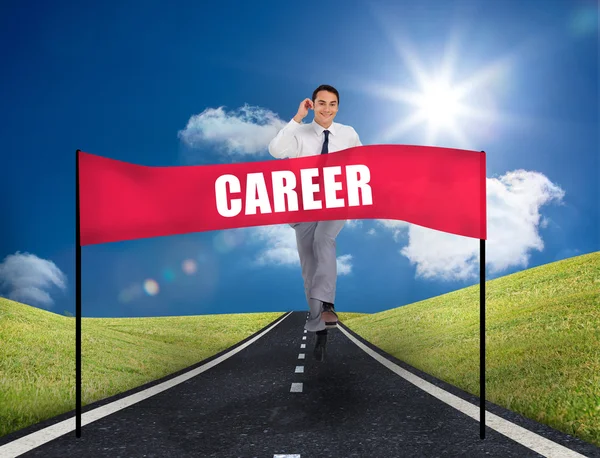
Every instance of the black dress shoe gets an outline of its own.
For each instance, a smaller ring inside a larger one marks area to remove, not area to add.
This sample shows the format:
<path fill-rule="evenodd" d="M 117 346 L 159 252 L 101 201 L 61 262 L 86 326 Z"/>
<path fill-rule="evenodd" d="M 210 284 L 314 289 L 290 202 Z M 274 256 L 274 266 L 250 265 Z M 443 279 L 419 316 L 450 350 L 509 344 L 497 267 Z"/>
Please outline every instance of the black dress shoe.
<path fill-rule="evenodd" d="M 337 327 L 338 320 L 338 316 L 335 312 L 333 303 L 323 302 L 322 305 L 322 316 L 327 328 L 333 327 Z"/>
<path fill-rule="evenodd" d="M 325 329 L 325 332 L 319 330 L 316 334 L 316 343 L 314 349 L 313 354 L 316 360 L 320 362 L 324 361 L 326 353 L 327 333 Z"/>

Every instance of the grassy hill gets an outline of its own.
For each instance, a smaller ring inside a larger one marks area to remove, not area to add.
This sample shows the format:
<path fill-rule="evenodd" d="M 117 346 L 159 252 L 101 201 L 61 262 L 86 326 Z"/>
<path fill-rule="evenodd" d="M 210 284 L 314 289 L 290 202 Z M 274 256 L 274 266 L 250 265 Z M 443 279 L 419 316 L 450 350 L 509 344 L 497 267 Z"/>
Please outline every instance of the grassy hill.
<path fill-rule="evenodd" d="M 600 446 L 600 278 L 600 251 L 530 269 L 486 282 L 487 374 L 486 397 L 492 402 Z M 82 319 L 82 396 L 84 405 L 150 382 L 194 364 L 235 344 L 267 325 L 282 314 L 270 313 L 148 318 Z M 0 430 L 0 436 L 74 409 L 75 403 L 75 319 L 0 298 Z M 474 394 L 479 395 L 479 289 L 477 285 L 427 300 L 374 314 L 340 313 L 340 318 L 348 327 L 384 350 L 409 364 Z"/>
<path fill-rule="evenodd" d="M 283 314 L 277 313 L 262 313 L 154 318 L 82 318 L 82 404 L 86 405 L 156 380 L 197 363 L 232 346 L 263 328 Z M 60 315 L 19 303 L 0 298 L 0 410 L 0 437 L 38 422 L 75 409 L 76 397 L 75 364 L 75 318 Z"/>
<path fill-rule="evenodd" d="M 487 400 L 557 429 L 600 446 L 600 251 L 532 268 L 486 282 L 486 396 Z M 479 284 L 409 305 L 362 317 L 340 317 L 344 324 L 370 342 L 406 363 L 475 395 L 479 395 Z"/>

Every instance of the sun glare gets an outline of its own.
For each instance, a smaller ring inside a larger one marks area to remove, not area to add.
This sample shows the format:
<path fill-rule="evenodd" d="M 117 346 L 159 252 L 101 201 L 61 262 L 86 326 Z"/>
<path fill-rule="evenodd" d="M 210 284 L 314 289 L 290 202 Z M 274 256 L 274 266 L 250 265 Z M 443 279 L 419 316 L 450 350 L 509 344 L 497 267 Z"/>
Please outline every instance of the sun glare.
<path fill-rule="evenodd" d="M 450 135 L 454 143 L 450 146 L 468 149 L 473 146 L 469 144 L 465 129 L 469 129 L 469 124 L 465 122 L 467 116 L 483 119 L 490 119 L 490 113 L 475 107 L 468 106 L 463 100 L 464 96 L 469 92 L 465 89 L 470 86 L 464 83 L 460 85 L 452 84 L 449 77 L 444 73 L 433 78 L 421 71 L 415 75 L 421 89 L 411 92 L 402 91 L 396 88 L 378 88 L 379 95 L 386 98 L 399 101 L 409 105 L 414 108 L 407 118 L 392 125 L 387 131 L 382 134 L 382 141 L 387 142 L 395 139 L 405 132 L 422 124 L 426 129 L 424 143 L 428 145 L 436 145 L 439 137 L 443 135 Z M 449 146 L 445 144 L 440 146 Z"/>
<path fill-rule="evenodd" d="M 517 122 L 517 117 L 513 120 L 497 110 L 496 93 L 508 83 L 506 78 L 514 63 L 515 54 L 506 55 L 473 72 L 466 79 L 457 81 L 456 72 L 460 67 L 456 36 L 448 38 L 445 43 L 446 49 L 440 60 L 431 68 L 427 69 L 407 42 L 398 38 L 390 31 L 390 37 L 402 61 L 402 68 L 410 74 L 415 85 L 413 89 L 400 86 L 392 86 L 366 82 L 362 89 L 385 100 L 402 103 L 408 110 L 403 110 L 401 117 L 394 119 L 377 136 L 380 143 L 415 141 L 425 145 L 460 148 L 478 150 L 475 146 L 475 136 L 492 138 L 501 122 Z M 409 131 L 421 128 L 423 136 L 414 140 L 408 140 L 406 135 Z"/>
<path fill-rule="evenodd" d="M 430 124 L 433 129 L 448 128 L 452 128 L 454 118 L 460 113 L 459 98 L 455 90 L 454 92 L 447 82 L 438 82 L 428 86 L 420 96 L 420 102 L 417 103 L 417 108 L 422 111 L 422 115 Z"/>

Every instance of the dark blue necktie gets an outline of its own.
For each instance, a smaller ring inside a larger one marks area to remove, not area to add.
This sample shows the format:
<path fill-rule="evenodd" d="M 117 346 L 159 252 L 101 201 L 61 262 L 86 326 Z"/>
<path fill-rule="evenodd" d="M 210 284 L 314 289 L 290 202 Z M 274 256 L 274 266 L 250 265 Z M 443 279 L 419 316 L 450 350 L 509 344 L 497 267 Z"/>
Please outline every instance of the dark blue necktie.
<path fill-rule="evenodd" d="M 325 139 L 322 146 L 321 154 L 328 154 L 328 139 L 329 131 L 324 129 Z"/>

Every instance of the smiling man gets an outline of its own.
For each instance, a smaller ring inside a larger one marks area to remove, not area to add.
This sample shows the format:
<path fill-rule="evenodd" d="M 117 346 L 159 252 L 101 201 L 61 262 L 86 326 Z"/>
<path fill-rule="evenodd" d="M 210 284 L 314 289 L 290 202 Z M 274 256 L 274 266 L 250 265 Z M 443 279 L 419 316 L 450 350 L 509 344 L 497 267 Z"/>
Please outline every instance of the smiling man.
<path fill-rule="evenodd" d="M 336 253 L 336 238 L 345 224 L 345 220 L 297 223 L 291 225 L 295 231 L 304 287 L 310 313 L 304 328 L 311 332 L 316 332 L 317 337 L 314 352 L 315 358 L 319 361 L 324 361 L 327 338 L 327 328 L 337 326 L 337 316 L 334 309 L 337 276 Z M 276 158 L 293 158 L 332 153 L 349 148 L 362 145 L 356 131 L 350 126 L 334 122 L 339 106 L 339 92 L 331 85 L 321 85 L 313 91 L 312 99 L 306 98 L 300 103 L 296 114 L 269 144 L 269 153 Z M 308 115 L 309 110 L 314 110 L 314 120 L 310 123 L 303 123 L 303 119 Z"/>

